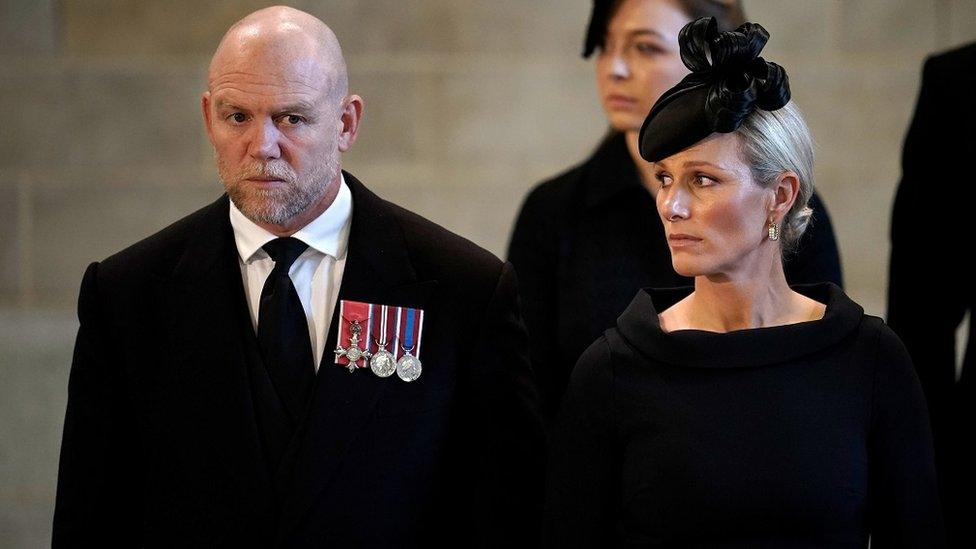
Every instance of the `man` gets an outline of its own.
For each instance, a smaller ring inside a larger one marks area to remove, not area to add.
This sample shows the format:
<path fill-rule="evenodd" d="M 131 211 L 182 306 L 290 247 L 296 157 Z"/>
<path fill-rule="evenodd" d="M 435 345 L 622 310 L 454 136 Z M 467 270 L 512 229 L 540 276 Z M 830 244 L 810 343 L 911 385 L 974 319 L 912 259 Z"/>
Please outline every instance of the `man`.
<path fill-rule="evenodd" d="M 895 198 L 891 223 L 891 247 L 888 301 L 888 323 L 903 341 L 912 358 L 928 403 L 932 426 L 938 478 L 949 547 L 971 546 L 970 523 L 973 517 L 974 459 L 969 428 L 976 409 L 976 385 L 972 382 L 976 365 L 976 324 L 972 317 L 976 302 L 970 269 L 963 260 L 971 255 L 974 226 L 970 221 L 976 193 L 973 178 L 966 165 L 976 152 L 976 139 L 973 132 L 976 115 L 969 107 L 976 82 L 976 42 L 927 58 L 915 112 L 903 146 L 902 177 Z M 961 373 L 957 378 L 957 331 L 968 313 L 970 319 Z M 950 244 L 942 247 L 943 236 Z"/>
<path fill-rule="evenodd" d="M 227 195 L 134 246 L 87 268 L 79 301 L 80 328 L 71 372 L 54 523 L 54 546 L 377 547 L 534 545 L 541 495 L 542 433 L 528 366 L 512 271 L 489 253 L 431 223 L 375 196 L 350 174 L 340 171 L 340 155 L 354 144 L 363 110 L 362 98 L 348 94 L 345 64 L 335 35 L 320 20 L 292 8 L 276 7 L 254 12 L 228 30 L 213 58 L 201 108 Z M 421 359 L 398 376 L 336 364 L 336 358 L 366 366 L 359 354 L 373 343 L 360 331 L 369 319 L 348 317 L 354 302 L 388 306 L 410 317 L 397 353 Z"/>

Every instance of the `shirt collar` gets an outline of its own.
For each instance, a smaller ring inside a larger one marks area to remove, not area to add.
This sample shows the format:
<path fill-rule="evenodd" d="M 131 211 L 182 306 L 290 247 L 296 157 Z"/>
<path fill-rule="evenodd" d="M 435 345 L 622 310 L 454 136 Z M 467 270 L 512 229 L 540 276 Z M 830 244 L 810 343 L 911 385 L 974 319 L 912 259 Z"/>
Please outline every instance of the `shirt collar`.
<path fill-rule="evenodd" d="M 345 258 L 352 214 L 352 196 L 343 176 L 341 175 L 340 186 L 337 196 L 328 209 L 291 236 L 308 244 L 311 249 L 338 259 Z M 241 259 L 246 263 L 254 259 L 256 253 L 264 254 L 262 246 L 278 237 L 249 219 L 230 201 L 230 220 L 234 233 L 235 243 Z"/>

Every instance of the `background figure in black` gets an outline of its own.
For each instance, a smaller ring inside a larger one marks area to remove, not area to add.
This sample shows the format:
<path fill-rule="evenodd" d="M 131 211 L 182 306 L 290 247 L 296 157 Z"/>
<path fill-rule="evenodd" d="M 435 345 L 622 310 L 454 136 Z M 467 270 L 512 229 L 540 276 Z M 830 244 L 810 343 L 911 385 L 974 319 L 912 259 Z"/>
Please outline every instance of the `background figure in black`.
<path fill-rule="evenodd" d="M 966 450 L 965 430 L 974 414 L 974 326 L 971 318 L 961 377 L 956 379 L 956 333 L 966 313 L 974 310 L 976 290 L 968 277 L 935 281 L 931 262 L 946 241 L 952 250 L 948 257 L 959 261 L 972 254 L 974 231 L 970 211 L 976 195 L 976 179 L 967 171 L 959 172 L 958 162 L 967 162 L 976 156 L 976 113 L 972 106 L 976 89 L 976 43 L 930 58 L 925 64 L 918 104 L 904 144 L 902 178 L 895 198 L 891 229 L 891 254 L 888 302 L 888 324 L 905 342 L 923 386 L 931 415 L 941 493 L 950 544 L 960 545 L 959 535 L 973 529 L 963 522 L 974 514 L 962 512 L 967 505 L 972 510 L 974 454 Z M 921 207 L 936 215 L 919 216 Z"/>
<path fill-rule="evenodd" d="M 745 22 L 741 3 L 703 0 L 595 0 L 583 56 L 596 52 L 596 84 L 611 131 L 587 161 L 534 188 L 526 199 L 516 221 L 507 256 L 516 268 L 526 325 L 530 333 L 532 357 L 547 419 L 553 418 L 572 369 L 581 352 L 616 320 L 639 288 L 686 286 L 692 281 L 674 272 L 661 223 L 655 212 L 654 197 L 658 185 L 647 162 L 641 159 L 637 150 L 637 131 L 656 99 L 688 73 L 679 57 L 677 32 L 692 19 L 714 15 L 721 30 L 730 30 Z M 809 203 L 815 214 L 795 254 L 786 261 L 786 278 L 791 284 L 828 281 L 842 286 L 839 253 L 828 214 L 816 193 Z"/>

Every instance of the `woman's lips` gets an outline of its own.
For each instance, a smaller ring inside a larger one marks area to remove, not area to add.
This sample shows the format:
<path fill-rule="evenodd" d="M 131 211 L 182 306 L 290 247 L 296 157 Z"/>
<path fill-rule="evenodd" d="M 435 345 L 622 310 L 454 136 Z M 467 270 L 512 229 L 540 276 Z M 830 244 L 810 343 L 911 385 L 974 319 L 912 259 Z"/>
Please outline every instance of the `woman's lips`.
<path fill-rule="evenodd" d="M 702 241 L 702 239 L 691 235 L 677 233 L 668 236 L 668 241 L 671 247 L 685 247 L 692 246 Z"/>
<path fill-rule="evenodd" d="M 609 108 L 616 110 L 630 110 L 636 107 L 638 102 L 635 98 L 629 96 L 618 94 L 611 94 L 606 97 L 606 102 Z"/>

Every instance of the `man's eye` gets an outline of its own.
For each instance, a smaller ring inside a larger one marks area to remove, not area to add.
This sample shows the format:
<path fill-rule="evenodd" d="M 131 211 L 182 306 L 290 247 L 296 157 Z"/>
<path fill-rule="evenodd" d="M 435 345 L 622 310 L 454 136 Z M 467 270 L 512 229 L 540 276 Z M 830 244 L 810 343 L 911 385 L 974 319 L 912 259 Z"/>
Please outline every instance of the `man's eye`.
<path fill-rule="evenodd" d="M 288 115 L 284 117 L 284 121 L 289 125 L 297 125 L 303 122 L 305 120 L 301 116 L 297 115 Z"/>
<path fill-rule="evenodd" d="M 238 123 L 242 123 L 246 121 L 246 116 L 242 113 L 234 113 L 229 117 L 233 122 Z"/>

